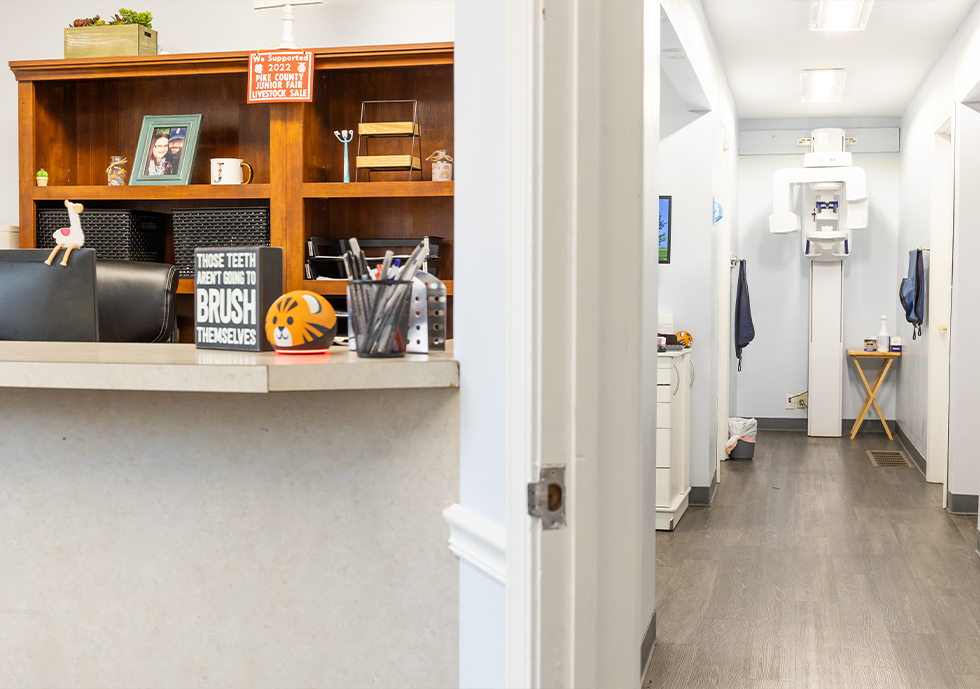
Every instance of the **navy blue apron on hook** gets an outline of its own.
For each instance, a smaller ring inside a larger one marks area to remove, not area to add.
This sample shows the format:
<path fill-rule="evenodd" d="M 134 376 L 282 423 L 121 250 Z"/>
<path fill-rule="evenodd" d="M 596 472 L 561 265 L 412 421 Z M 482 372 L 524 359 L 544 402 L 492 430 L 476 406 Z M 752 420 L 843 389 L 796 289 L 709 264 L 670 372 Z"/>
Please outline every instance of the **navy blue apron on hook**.
<path fill-rule="evenodd" d="M 734 338 L 736 355 L 738 359 L 738 371 L 741 371 L 742 359 L 742 349 L 750 343 L 755 337 L 755 331 L 752 319 L 749 294 L 746 275 L 746 260 L 740 260 L 735 310 L 735 327 Z"/>

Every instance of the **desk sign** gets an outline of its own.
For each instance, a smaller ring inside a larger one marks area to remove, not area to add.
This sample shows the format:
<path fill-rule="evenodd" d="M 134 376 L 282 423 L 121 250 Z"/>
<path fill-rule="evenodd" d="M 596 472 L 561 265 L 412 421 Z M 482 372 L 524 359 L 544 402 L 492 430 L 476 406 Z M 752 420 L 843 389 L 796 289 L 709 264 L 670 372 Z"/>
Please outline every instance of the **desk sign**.
<path fill-rule="evenodd" d="M 200 348 L 259 351 L 271 351 L 272 347 L 264 332 L 265 315 L 272 304 L 282 293 L 283 269 L 283 250 L 276 247 L 228 247 L 224 248 L 199 248 L 195 250 L 195 344 Z"/>
<path fill-rule="evenodd" d="M 250 53 L 248 95 L 247 103 L 292 102 L 312 102 L 313 52 L 298 50 L 277 50 Z"/>

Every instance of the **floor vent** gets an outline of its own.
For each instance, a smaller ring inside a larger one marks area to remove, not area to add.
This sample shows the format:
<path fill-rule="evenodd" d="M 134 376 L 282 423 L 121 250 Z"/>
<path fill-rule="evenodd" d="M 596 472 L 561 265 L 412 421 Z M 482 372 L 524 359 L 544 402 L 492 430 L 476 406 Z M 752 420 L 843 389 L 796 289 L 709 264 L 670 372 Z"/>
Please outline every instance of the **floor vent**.
<path fill-rule="evenodd" d="M 867 453 L 872 463 L 875 467 L 900 467 L 909 468 L 912 466 L 903 452 L 891 450 L 868 450 Z"/>

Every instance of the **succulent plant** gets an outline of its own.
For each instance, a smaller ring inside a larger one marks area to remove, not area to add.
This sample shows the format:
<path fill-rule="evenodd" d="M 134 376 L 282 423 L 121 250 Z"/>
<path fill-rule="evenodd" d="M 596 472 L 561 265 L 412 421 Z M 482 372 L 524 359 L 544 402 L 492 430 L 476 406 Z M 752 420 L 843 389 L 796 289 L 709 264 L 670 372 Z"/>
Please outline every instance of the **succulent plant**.
<path fill-rule="evenodd" d="M 36 174 L 36 177 L 41 178 L 45 178 L 49 176 L 47 172 L 42 168 L 43 169 L 38 170 Z"/>
<path fill-rule="evenodd" d="M 70 25 L 70 28 L 80 27 L 101 25 L 105 25 L 105 21 L 101 20 L 99 15 L 95 15 L 95 16 L 91 18 L 77 19 Z"/>
<path fill-rule="evenodd" d="M 139 24 L 152 29 L 152 12 L 138 12 L 124 8 L 120 8 L 119 12 L 107 22 L 101 19 L 98 14 L 91 18 L 76 19 L 70 26 L 72 28 L 78 27 L 112 25 Z"/>
<path fill-rule="evenodd" d="M 123 21 L 128 24 L 139 24 L 152 29 L 152 12 L 138 12 L 124 8 L 120 8 L 119 13 Z"/>

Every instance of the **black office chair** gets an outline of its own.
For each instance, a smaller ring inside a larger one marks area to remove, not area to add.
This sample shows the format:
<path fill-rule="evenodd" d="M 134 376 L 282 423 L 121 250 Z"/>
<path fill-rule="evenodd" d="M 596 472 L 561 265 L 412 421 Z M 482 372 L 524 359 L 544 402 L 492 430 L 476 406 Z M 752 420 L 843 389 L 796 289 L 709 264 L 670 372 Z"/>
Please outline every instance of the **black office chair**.
<path fill-rule="evenodd" d="M 166 342 L 171 340 L 175 329 L 175 307 L 178 273 L 174 265 L 112 260 L 96 261 L 94 250 L 82 249 L 73 252 L 67 267 L 43 264 L 48 250 L 0 250 L 0 340 L 102 342 Z"/>
<path fill-rule="evenodd" d="M 175 304 L 179 275 L 176 267 L 167 264 L 119 260 L 98 260 L 96 264 L 96 278 L 98 309 L 99 342 L 167 342 L 172 339 L 176 322 Z"/>
<path fill-rule="evenodd" d="M 90 342 L 97 340 L 99 331 L 96 281 L 95 252 L 89 248 L 73 251 L 67 268 L 57 264 L 47 266 L 44 262 L 50 252 L 46 249 L 13 249 L 0 251 L 0 340 Z"/>

